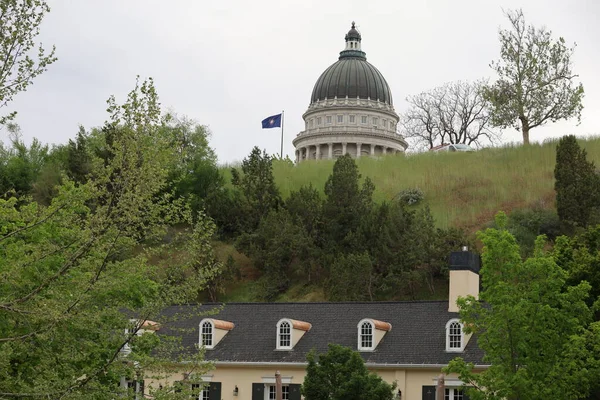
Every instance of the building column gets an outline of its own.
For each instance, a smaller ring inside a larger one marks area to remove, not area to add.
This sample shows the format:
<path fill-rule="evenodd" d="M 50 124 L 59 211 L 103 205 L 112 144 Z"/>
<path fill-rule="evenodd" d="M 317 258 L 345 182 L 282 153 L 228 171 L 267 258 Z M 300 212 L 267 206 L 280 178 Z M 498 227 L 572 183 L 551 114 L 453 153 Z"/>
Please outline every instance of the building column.
<path fill-rule="evenodd" d="M 297 150 L 295 150 L 295 157 L 296 163 L 297 165 L 300 161 L 299 156 L 299 151 Z"/>
<path fill-rule="evenodd" d="M 361 151 L 362 143 L 356 143 L 356 158 L 360 158 L 361 154 Z"/>
<path fill-rule="evenodd" d="M 320 144 L 317 144 L 316 147 L 316 158 L 317 160 L 321 159 L 320 146 Z"/>
<path fill-rule="evenodd" d="M 333 143 L 328 143 L 328 159 L 333 159 Z"/>
<path fill-rule="evenodd" d="M 370 154 L 372 157 L 375 156 L 375 146 L 376 145 L 372 144 L 370 146 Z"/>
<path fill-rule="evenodd" d="M 383 146 L 382 147 L 382 155 L 388 154 L 387 153 L 387 147 Z"/>
<path fill-rule="evenodd" d="M 342 143 L 342 155 L 346 155 L 347 149 L 347 143 L 343 142 L 345 143 Z"/>
<path fill-rule="evenodd" d="M 304 148 L 305 152 L 305 160 L 309 160 L 309 146 L 307 146 Z"/>

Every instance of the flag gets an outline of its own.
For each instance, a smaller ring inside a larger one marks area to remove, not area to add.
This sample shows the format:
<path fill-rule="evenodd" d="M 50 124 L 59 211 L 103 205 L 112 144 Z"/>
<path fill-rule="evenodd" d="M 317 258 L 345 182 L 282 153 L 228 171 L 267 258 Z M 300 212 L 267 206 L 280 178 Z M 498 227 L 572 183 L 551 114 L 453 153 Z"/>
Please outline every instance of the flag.
<path fill-rule="evenodd" d="M 281 127 L 281 124 L 282 114 L 278 114 L 265 118 L 262 122 L 262 127 L 263 129 L 268 128 Z"/>

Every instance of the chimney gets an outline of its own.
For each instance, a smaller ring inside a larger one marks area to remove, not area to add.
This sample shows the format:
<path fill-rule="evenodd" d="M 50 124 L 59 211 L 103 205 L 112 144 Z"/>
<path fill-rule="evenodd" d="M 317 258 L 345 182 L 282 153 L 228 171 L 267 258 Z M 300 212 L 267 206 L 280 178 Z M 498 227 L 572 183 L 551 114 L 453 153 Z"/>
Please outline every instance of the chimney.
<path fill-rule="evenodd" d="M 458 297 L 471 295 L 478 299 L 480 285 L 479 272 L 481 263 L 479 255 L 469 251 L 467 246 L 463 246 L 462 251 L 452 252 L 450 256 L 449 279 L 449 312 L 458 312 L 459 310 L 456 301 Z"/>

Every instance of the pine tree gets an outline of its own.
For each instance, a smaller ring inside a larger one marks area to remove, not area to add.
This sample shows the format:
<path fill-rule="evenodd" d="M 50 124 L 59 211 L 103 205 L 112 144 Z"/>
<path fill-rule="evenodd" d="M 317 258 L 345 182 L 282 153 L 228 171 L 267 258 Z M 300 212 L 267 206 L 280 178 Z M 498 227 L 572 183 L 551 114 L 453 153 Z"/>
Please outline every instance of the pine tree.
<path fill-rule="evenodd" d="M 586 227 L 590 222 L 593 210 L 598 205 L 600 181 L 595 172 L 595 164 L 586 160 L 586 151 L 579 146 L 574 135 L 562 137 L 556 149 L 555 184 L 557 213 L 561 221 L 572 227 Z"/>

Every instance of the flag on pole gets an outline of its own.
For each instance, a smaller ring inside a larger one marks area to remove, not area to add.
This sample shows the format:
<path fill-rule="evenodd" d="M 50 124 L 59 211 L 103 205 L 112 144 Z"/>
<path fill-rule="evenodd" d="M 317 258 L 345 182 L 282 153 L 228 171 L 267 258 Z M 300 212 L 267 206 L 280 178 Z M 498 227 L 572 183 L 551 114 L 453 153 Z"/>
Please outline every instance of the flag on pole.
<path fill-rule="evenodd" d="M 263 129 L 268 128 L 281 127 L 282 115 L 281 113 L 276 115 L 270 116 L 262 120 L 262 127 Z"/>

